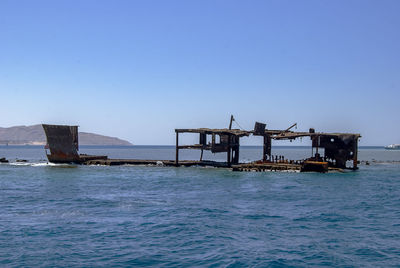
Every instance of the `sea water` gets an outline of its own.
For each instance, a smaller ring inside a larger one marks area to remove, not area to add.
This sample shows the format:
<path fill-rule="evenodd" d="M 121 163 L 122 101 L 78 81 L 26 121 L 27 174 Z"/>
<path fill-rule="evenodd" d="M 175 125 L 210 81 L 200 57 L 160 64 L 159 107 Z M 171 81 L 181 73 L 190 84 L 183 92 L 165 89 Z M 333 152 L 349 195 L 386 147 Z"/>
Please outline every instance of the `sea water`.
<path fill-rule="evenodd" d="M 386 151 L 380 148 L 360 148 L 359 159 L 370 162 L 370 166 L 362 164 L 357 172 L 321 174 L 316 173 L 244 172 L 233 172 L 227 169 L 189 167 L 129 166 L 85 166 L 48 164 L 42 147 L 28 146 L 1 146 L 0 156 L 10 160 L 10 164 L 0 164 L 0 266 L 5 267 L 50 267 L 55 266 L 78 267 L 113 267 L 144 266 L 167 267 L 193 266 L 272 267 L 340 266 L 345 267 L 398 267 L 400 263 L 400 159 L 400 151 Z M 117 158 L 175 159 L 175 147 L 145 146 L 127 147 L 81 147 L 81 153 L 104 154 Z M 310 149 L 278 147 L 273 153 L 292 159 L 301 159 L 311 155 Z M 243 147 L 241 151 L 241 161 L 249 161 L 261 158 L 261 147 Z M 181 159 L 199 159 L 199 151 L 182 151 Z M 204 154 L 205 158 L 225 161 L 225 154 Z M 16 162 L 17 158 L 28 162 Z"/>

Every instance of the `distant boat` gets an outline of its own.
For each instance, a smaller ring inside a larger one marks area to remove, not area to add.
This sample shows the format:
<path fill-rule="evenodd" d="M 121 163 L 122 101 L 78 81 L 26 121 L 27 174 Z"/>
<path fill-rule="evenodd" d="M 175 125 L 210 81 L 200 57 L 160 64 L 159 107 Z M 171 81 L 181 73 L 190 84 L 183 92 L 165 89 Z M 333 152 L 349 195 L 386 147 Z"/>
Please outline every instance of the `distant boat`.
<path fill-rule="evenodd" d="M 388 150 L 400 150 L 400 144 L 392 144 L 390 145 L 383 147 Z"/>

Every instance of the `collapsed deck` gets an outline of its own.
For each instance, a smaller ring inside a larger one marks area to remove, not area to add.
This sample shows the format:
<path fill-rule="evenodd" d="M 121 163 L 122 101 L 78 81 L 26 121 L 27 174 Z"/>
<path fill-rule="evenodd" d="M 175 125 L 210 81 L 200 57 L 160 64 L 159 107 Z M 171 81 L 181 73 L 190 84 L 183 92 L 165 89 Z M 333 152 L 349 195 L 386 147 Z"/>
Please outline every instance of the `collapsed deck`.
<path fill-rule="evenodd" d="M 129 165 L 152 166 L 176 166 L 175 160 L 153 160 L 131 159 L 93 159 L 81 163 L 84 165 L 97 165 L 114 166 Z M 192 166 L 199 166 L 206 167 L 204 166 L 214 167 L 227 168 L 229 167 L 226 163 L 222 162 L 211 161 L 181 160 L 179 162 L 179 166 L 183 166 L 187 167 Z"/>

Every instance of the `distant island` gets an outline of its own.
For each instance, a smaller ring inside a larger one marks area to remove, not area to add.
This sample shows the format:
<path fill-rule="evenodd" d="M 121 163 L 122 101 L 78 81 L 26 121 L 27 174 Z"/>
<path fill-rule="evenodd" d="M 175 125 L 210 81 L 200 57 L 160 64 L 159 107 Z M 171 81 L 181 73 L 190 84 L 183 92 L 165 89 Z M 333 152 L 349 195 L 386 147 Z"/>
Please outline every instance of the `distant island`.
<path fill-rule="evenodd" d="M 41 125 L 39 123 L 38 125 L 26 126 L 17 126 L 5 128 L 0 127 L 0 144 L 17 145 L 46 145 L 46 139 L 44 131 Z M 97 134 L 84 132 L 79 132 L 79 145 L 106 145 L 129 146 L 133 144 L 125 140 L 120 139 L 115 137 L 111 137 Z"/>

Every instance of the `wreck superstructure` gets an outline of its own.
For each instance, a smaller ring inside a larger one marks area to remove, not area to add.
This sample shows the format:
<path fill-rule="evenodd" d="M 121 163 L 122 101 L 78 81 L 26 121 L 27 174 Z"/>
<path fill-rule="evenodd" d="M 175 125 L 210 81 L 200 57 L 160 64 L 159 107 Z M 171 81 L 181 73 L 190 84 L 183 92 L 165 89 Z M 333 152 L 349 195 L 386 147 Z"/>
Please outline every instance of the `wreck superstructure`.
<path fill-rule="evenodd" d="M 231 121 L 228 129 L 210 129 L 206 128 L 190 129 L 175 129 L 176 135 L 176 156 L 175 165 L 179 167 L 179 150 L 184 149 L 201 149 L 200 161 L 202 161 L 203 150 L 209 150 L 213 153 L 226 152 L 227 156 L 226 166 L 238 171 L 247 170 L 263 171 L 270 170 L 287 170 L 310 171 L 326 172 L 329 170 L 338 170 L 349 169 L 356 170 L 358 161 L 358 140 L 361 136 L 360 134 L 342 133 L 329 133 L 317 132 L 311 127 L 308 132 L 297 132 L 290 130 L 298 124 L 294 124 L 285 130 L 273 130 L 267 129 L 265 123 L 256 122 L 253 130 L 249 131 L 237 129 L 231 129 L 234 118 L 231 115 Z M 312 142 L 312 153 L 310 158 L 299 160 L 289 160 L 282 156 L 277 156 L 273 157 L 271 153 L 273 140 L 293 140 L 304 137 L 309 137 Z M 263 146 L 262 159 L 251 163 L 239 163 L 239 143 L 240 137 L 251 136 L 263 136 Z M 195 133 L 199 134 L 199 143 L 191 145 L 179 145 L 179 133 Z M 322 148 L 324 152 L 324 156 L 320 154 Z M 347 166 L 347 161 L 351 161 L 351 165 Z M 208 143 L 206 136 L 210 137 Z M 215 139 L 218 135 L 219 139 Z"/>
<path fill-rule="evenodd" d="M 238 129 L 216 129 L 201 128 L 197 129 L 175 129 L 176 137 L 176 156 L 175 163 L 177 167 L 179 164 L 179 150 L 184 149 L 197 149 L 201 150 L 200 162 L 202 160 L 203 150 L 209 150 L 213 153 L 220 153 L 224 152 L 227 153 L 227 165 L 235 164 L 239 164 L 239 158 L 240 138 L 245 136 L 249 136 L 251 134 L 247 131 L 243 131 Z M 179 145 L 179 133 L 194 133 L 199 134 L 199 144 L 189 145 Z M 210 141 L 208 143 L 207 140 L 208 135 L 210 137 Z"/>
<path fill-rule="evenodd" d="M 307 161 L 326 162 L 332 167 L 339 168 L 348 168 L 345 163 L 348 161 L 352 161 L 351 169 L 357 169 L 358 141 L 361 136 L 360 134 L 342 133 L 331 133 L 317 132 L 311 127 L 308 132 L 296 132 L 289 130 L 293 127 L 297 125 L 297 124 L 292 125 L 289 129 L 283 130 L 271 130 L 257 131 L 257 125 L 262 124 L 257 122 L 252 135 L 264 137 L 263 152 L 263 161 L 271 160 L 271 140 L 289 140 L 291 141 L 299 138 L 308 137 L 312 140 L 312 156 Z M 320 156 L 319 149 L 324 149 L 324 156 Z"/>

